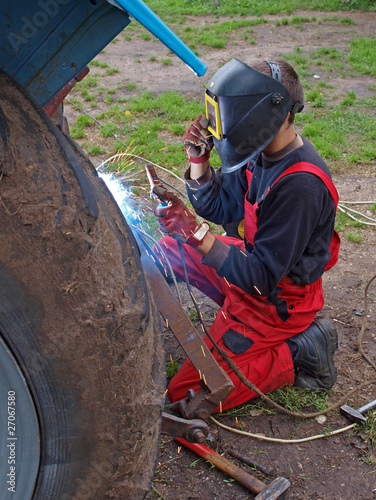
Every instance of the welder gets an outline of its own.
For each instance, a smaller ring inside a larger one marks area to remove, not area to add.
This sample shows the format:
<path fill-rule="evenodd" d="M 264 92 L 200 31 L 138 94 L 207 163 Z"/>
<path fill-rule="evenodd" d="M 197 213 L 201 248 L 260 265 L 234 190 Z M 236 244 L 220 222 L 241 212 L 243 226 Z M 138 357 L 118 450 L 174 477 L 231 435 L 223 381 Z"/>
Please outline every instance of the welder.
<path fill-rule="evenodd" d="M 287 61 L 258 61 L 249 65 L 234 58 L 217 71 L 207 84 L 205 93 L 206 115 L 199 115 L 183 135 L 183 142 L 190 164 L 185 176 L 188 197 L 199 217 L 226 228 L 225 235 L 211 234 L 208 222 L 196 223 L 196 217 L 179 198 L 167 192 L 167 206 L 159 206 L 156 211 L 162 231 L 168 235 L 163 238 L 164 249 L 178 277 L 185 276 L 177 240 L 182 242 L 184 259 L 190 282 L 217 303 L 220 308 L 210 329 L 212 337 L 232 358 L 248 379 L 264 393 L 288 384 L 319 391 L 331 389 L 338 375 L 333 358 L 339 342 L 337 332 L 331 320 L 319 316 L 324 304 L 322 274 L 337 262 L 340 242 L 334 226 L 338 193 L 332 181 L 328 167 L 310 142 L 297 133 L 294 124 L 295 115 L 304 109 L 303 88 L 296 72 Z M 167 394 L 172 402 L 185 398 L 188 389 L 199 389 L 199 375 L 188 358 L 170 383 Z M 241 383 L 217 354 L 218 363 L 229 373 L 235 386 L 234 390 L 222 405 L 223 410 L 239 405 L 258 395 Z M 214 146 L 223 164 L 216 170 L 210 165 L 210 153 Z M 206 337 L 205 341 L 211 349 L 210 341 Z"/>

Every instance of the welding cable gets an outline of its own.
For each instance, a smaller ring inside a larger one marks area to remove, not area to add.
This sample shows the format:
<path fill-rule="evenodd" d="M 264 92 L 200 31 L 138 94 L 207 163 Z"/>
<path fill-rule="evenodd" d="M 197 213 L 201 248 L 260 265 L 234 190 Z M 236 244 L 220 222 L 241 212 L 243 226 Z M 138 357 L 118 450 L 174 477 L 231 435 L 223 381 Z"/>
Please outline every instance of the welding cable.
<path fill-rule="evenodd" d="M 376 226 L 376 219 L 374 219 L 358 211 L 349 208 L 341 204 L 338 204 L 337 208 L 343 213 L 344 213 L 349 217 L 355 221 L 365 225 Z M 369 222 L 359 219 L 352 215 L 352 213 L 356 214 L 368 220 L 372 221 L 373 222 Z"/>
<path fill-rule="evenodd" d="M 190 284 L 189 279 L 187 272 L 186 266 L 182 245 L 180 241 L 177 241 L 180 253 L 183 270 L 185 282 L 190 296 L 197 312 L 200 323 L 204 333 L 206 334 L 208 333 L 204 323 L 201 311 L 197 302 L 195 298 Z"/>
<path fill-rule="evenodd" d="M 101 127 L 105 129 L 119 142 L 125 146 L 125 145 L 109 128 L 100 122 L 94 117 L 92 115 L 85 111 L 81 108 L 75 103 L 73 101 L 66 97 L 65 100 L 75 107 L 81 112 L 92 119 L 94 121 Z"/>
<path fill-rule="evenodd" d="M 337 429 L 324 434 L 320 434 L 307 437 L 306 438 L 290 439 L 274 438 L 241 430 L 221 423 L 212 416 L 209 416 L 210 420 L 217 425 L 222 428 L 231 432 L 232 432 L 257 439 L 266 441 L 287 444 L 291 444 L 302 443 L 323 438 L 325 438 L 345 432 L 354 428 L 357 424 L 354 423 L 342 428 Z"/>
<path fill-rule="evenodd" d="M 364 382 L 353 389 L 346 394 L 338 401 L 327 408 L 318 412 L 307 413 L 295 412 L 288 409 L 278 404 L 256 387 L 253 383 L 248 380 L 235 363 L 224 350 L 220 348 L 218 344 L 209 332 L 203 321 L 201 312 L 196 300 L 194 298 L 188 278 L 184 256 L 181 243 L 178 242 L 186 284 L 195 307 L 198 313 L 198 317 L 203 330 L 219 355 L 225 362 L 230 370 L 232 371 L 245 386 L 260 396 L 264 400 L 280 411 L 294 417 L 305 418 L 314 418 L 327 413 L 339 407 L 343 404 L 356 392 L 362 388 L 371 385 L 376 384 L 376 379 Z M 366 318 L 367 305 L 366 297 L 365 300 L 364 306 Z M 376 278 L 376 275 L 368 284 L 365 293 L 365 298 L 367 293 L 368 287 L 372 280 Z"/>
<path fill-rule="evenodd" d="M 176 291 L 179 303 L 183 306 L 180 292 L 174 271 L 173 270 L 171 264 L 164 251 L 162 247 L 154 238 L 139 227 L 133 226 L 137 231 L 151 240 L 156 247 L 157 247 L 168 266 Z M 150 254 L 152 255 L 153 253 L 149 245 L 145 242 L 144 238 L 140 237 L 144 243 L 146 247 L 150 249 Z"/>
<path fill-rule="evenodd" d="M 356 205 L 361 204 L 365 204 L 369 205 L 370 204 L 374 204 L 375 202 L 375 200 L 371 201 L 345 201 L 341 200 L 341 203 L 344 204 Z"/>

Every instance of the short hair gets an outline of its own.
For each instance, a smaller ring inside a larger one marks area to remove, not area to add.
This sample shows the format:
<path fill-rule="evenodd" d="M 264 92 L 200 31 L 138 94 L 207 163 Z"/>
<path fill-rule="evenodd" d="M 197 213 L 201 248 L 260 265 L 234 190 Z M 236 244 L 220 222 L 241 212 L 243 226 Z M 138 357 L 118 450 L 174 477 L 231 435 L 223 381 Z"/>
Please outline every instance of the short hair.
<path fill-rule="evenodd" d="M 296 104 L 304 105 L 304 93 L 302 85 L 296 72 L 293 68 L 287 61 L 279 59 L 275 61 L 279 65 L 281 72 L 281 83 L 285 86 L 289 93 L 291 101 L 292 106 Z M 271 76 L 271 69 L 269 65 L 266 61 L 256 61 L 248 65 L 257 71 L 258 71 L 268 76 Z M 294 121 L 295 114 L 291 112 L 290 114 L 289 121 L 292 124 Z"/>

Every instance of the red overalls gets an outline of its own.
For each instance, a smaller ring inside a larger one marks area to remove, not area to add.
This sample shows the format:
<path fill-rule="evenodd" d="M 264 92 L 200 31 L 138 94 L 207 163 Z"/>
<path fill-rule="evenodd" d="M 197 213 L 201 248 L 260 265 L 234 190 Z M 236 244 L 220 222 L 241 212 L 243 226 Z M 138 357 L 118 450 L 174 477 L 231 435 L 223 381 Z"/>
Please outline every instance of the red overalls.
<path fill-rule="evenodd" d="M 215 270 L 201 263 L 201 255 L 189 245 L 183 245 L 188 275 L 191 283 L 222 306 L 209 330 L 214 339 L 234 360 L 239 368 L 250 381 L 264 393 L 285 385 L 292 385 L 294 381 L 294 370 L 290 351 L 285 340 L 305 330 L 314 320 L 317 312 L 322 309 L 324 302 L 321 278 L 310 285 L 297 285 L 287 276 L 278 284 L 279 292 L 277 301 L 273 302 L 266 297 L 249 294 L 218 276 Z M 199 390 L 199 375 L 188 358 L 182 367 L 169 384 L 168 395 L 172 402 L 185 398 L 188 389 Z M 218 362 L 229 375 L 236 388 L 222 404 L 223 410 L 237 406 L 258 396 L 254 392 L 244 386 L 221 358 L 213 351 Z M 301 162 L 290 167 L 273 183 L 272 188 L 280 178 L 293 172 L 303 171 L 315 174 L 324 182 L 337 206 L 338 200 L 338 193 L 330 178 L 319 168 L 308 163 Z M 248 202 L 246 194 L 245 207 L 245 237 L 251 244 L 257 229 L 257 204 L 253 205 Z M 179 276 L 183 276 L 179 250 L 176 241 L 168 236 L 162 240 L 167 248 L 166 253 L 174 270 Z M 331 246 L 331 258 L 325 270 L 333 266 L 338 259 L 339 237 L 335 231 Z M 235 238 L 215 236 L 227 244 L 232 244 L 245 250 L 245 242 Z M 251 180 L 252 173 L 247 171 L 248 186 Z M 212 343 L 205 337 L 206 344 L 212 349 Z"/>

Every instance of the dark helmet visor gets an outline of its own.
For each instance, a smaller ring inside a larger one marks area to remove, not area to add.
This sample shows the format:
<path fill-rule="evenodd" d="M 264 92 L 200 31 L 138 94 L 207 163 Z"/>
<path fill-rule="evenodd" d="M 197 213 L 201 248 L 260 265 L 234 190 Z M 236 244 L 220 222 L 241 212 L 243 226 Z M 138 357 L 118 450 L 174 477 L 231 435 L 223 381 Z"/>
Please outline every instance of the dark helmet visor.
<path fill-rule="evenodd" d="M 284 122 L 290 109 L 290 97 L 286 88 L 276 80 L 253 69 L 234 58 L 219 70 L 212 78 L 207 86 L 205 98 L 207 105 L 206 109 L 211 133 L 213 133 L 215 146 L 222 161 L 222 168 L 224 172 L 230 172 L 239 168 L 265 148 L 275 136 Z"/>

